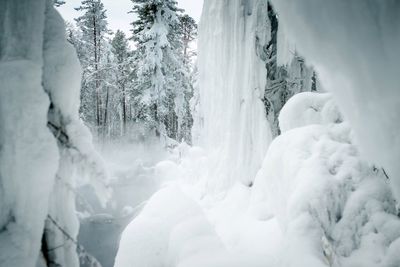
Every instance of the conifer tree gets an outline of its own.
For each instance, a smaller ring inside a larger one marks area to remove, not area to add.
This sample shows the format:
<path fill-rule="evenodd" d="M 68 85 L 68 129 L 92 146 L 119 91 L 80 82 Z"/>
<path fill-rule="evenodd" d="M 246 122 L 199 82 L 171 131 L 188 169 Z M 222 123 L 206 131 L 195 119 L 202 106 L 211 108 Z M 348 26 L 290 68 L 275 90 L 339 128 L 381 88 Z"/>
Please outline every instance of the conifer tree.
<path fill-rule="evenodd" d="M 86 122 L 97 128 L 99 135 L 102 131 L 107 119 L 105 101 L 107 90 L 102 78 L 102 74 L 106 69 L 107 61 L 106 52 L 108 48 L 106 44 L 106 37 L 110 32 L 107 27 L 107 20 L 106 11 L 101 0 L 83 0 L 80 7 L 75 10 L 84 12 L 84 14 L 76 19 L 77 24 L 80 29 L 82 36 L 82 41 L 84 53 L 81 54 L 80 60 L 84 70 L 82 84 L 82 101 L 81 110 L 82 116 Z"/>
<path fill-rule="evenodd" d="M 127 105 L 128 86 L 130 79 L 130 68 L 131 62 L 129 53 L 129 49 L 128 40 L 125 35 L 122 31 L 118 30 L 115 35 L 111 42 L 112 46 L 112 51 L 114 55 L 115 67 L 114 69 L 116 74 L 116 81 L 118 89 L 118 95 L 120 100 L 121 128 L 121 135 L 124 135 L 126 132 L 126 127 L 128 118 Z"/>
<path fill-rule="evenodd" d="M 134 91 L 139 97 L 144 108 L 145 121 L 148 126 L 155 129 L 157 133 L 180 141 L 184 140 L 190 143 L 191 135 L 192 117 L 190 111 L 189 102 L 193 94 L 193 90 L 191 73 L 193 69 L 193 58 L 195 54 L 189 45 L 196 38 L 197 26 L 194 20 L 189 15 L 179 15 L 182 11 L 176 7 L 176 1 L 145 0 L 132 0 L 135 5 L 132 12 L 137 14 L 138 19 L 132 23 L 133 39 L 136 43 L 137 48 L 135 60 L 136 64 L 135 70 L 136 78 Z"/>
<path fill-rule="evenodd" d="M 141 101 L 146 109 L 146 117 L 145 122 L 149 128 L 155 129 L 157 135 L 178 139 L 178 116 L 184 93 L 183 78 L 186 74 L 183 62 L 179 15 L 183 11 L 177 8 L 177 2 L 173 0 L 131 0 L 134 4 L 132 13 L 136 13 L 138 18 L 132 24 L 133 39 L 137 47 L 137 51 L 135 59 L 137 79 L 135 83 L 136 89 L 140 94 Z"/>

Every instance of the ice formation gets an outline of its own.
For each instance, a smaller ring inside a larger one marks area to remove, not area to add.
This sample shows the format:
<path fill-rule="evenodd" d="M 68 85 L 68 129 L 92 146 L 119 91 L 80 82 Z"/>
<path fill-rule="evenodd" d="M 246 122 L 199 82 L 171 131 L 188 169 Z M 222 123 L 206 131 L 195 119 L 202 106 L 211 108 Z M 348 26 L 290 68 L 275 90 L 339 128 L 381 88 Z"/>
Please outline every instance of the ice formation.
<path fill-rule="evenodd" d="M 0 82 L 1 86 L 0 107 L 0 213 L 0 261 L 3 266 L 34 266 L 40 250 L 42 234 L 47 213 L 49 196 L 53 185 L 58 165 L 58 153 L 56 141 L 47 127 L 47 114 L 50 101 L 42 86 L 43 42 L 45 1 L 0 1 L 1 32 L 0 41 Z"/>
<path fill-rule="evenodd" d="M 198 60 L 199 74 L 199 89 L 200 105 L 198 109 L 199 117 L 196 123 L 200 124 L 200 139 L 197 145 L 203 146 L 214 159 L 215 164 L 213 168 L 217 174 L 212 177 L 220 177 L 216 179 L 211 178 L 209 183 L 220 189 L 231 185 L 236 181 L 240 181 L 244 184 L 251 184 L 256 172 L 260 166 L 271 138 L 271 132 L 265 114 L 263 99 L 266 82 L 265 63 L 258 57 L 256 49 L 256 37 L 264 44 L 268 37 L 267 12 L 267 1 L 261 0 L 242 1 L 236 0 L 225 0 L 221 1 L 205 1 L 199 31 L 200 36 Z"/>

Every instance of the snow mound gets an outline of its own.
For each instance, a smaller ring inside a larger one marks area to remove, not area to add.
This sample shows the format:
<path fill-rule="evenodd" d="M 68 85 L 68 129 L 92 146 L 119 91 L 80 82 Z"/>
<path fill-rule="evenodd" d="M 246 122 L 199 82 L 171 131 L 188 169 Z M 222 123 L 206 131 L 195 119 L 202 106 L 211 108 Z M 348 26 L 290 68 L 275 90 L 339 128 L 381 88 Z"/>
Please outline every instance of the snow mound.
<path fill-rule="evenodd" d="M 341 114 L 337 106 L 334 102 L 331 95 L 328 93 L 318 93 L 304 92 L 295 95 L 289 99 L 282 109 L 279 116 L 279 125 L 282 133 L 292 129 L 307 125 L 316 124 L 338 123 L 343 121 Z"/>
<path fill-rule="evenodd" d="M 184 261 L 190 261 L 194 258 L 198 259 L 198 255 L 212 255 L 216 253 L 219 255 L 224 251 L 223 245 L 207 220 L 200 207 L 193 200 L 188 197 L 175 185 L 170 185 L 156 193 L 149 201 L 139 216 L 132 221 L 125 230 L 122 235 L 120 246 L 114 267 L 146 266 L 148 267 L 171 266 L 202 266 L 200 265 L 185 265 Z"/>
<path fill-rule="evenodd" d="M 331 266 L 337 264 L 341 266 L 397 266 L 400 258 L 392 252 L 398 247 L 400 235 L 400 221 L 397 215 L 396 202 L 383 172 L 360 159 L 357 147 L 353 144 L 350 127 L 345 123 L 337 124 L 324 120 L 322 115 L 313 114 L 300 122 L 301 127 L 292 129 L 295 119 L 289 115 L 297 116 L 297 111 L 309 106 L 311 100 L 318 104 L 318 100 L 326 101 L 325 96 L 311 97 L 304 95 L 293 99 L 282 116 L 289 122 L 285 132 L 273 141 L 268 151 L 262 167 L 256 178 L 251 203 L 251 211 L 259 220 L 276 216 L 285 235 L 279 266 Z"/>

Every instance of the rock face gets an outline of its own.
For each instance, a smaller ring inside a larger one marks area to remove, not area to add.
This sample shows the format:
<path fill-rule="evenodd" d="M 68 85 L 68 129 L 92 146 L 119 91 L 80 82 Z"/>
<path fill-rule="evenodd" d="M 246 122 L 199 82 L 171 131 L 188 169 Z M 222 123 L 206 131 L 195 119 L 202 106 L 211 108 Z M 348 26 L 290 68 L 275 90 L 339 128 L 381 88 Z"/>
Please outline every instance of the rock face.
<path fill-rule="evenodd" d="M 272 6 L 265 0 L 245 0 L 221 1 L 205 0 L 199 34 L 199 55 L 198 60 L 199 74 L 198 83 L 199 91 L 196 96 L 195 133 L 195 144 L 207 148 L 210 154 L 214 153 L 216 158 L 219 179 L 211 183 L 220 188 L 239 180 L 246 185 L 250 185 L 272 138 L 280 134 L 278 119 L 280 111 L 285 103 L 295 94 L 306 91 L 320 91 L 317 77 L 313 69 L 307 66 L 305 61 L 285 39 L 278 35 L 278 18 Z M 278 57 L 281 53 L 283 57 L 288 58 L 288 62 L 282 63 L 278 62 Z"/>

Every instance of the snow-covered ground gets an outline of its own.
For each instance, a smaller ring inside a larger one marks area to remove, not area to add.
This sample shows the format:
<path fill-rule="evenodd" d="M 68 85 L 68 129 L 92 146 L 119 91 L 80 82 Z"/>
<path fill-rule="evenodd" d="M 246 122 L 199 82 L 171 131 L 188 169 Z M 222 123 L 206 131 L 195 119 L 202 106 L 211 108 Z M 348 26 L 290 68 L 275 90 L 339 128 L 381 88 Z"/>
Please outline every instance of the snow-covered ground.
<path fill-rule="evenodd" d="M 252 188 L 238 182 L 219 193 L 207 191 L 204 185 L 204 175 L 208 175 L 207 179 L 218 179 L 206 151 L 197 147 L 179 146 L 167 161 L 160 162 L 155 167 L 158 178 L 165 181 L 163 188 L 152 197 L 138 217 L 133 220 L 123 233 L 115 267 L 148 266 L 216 266 L 239 267 L 274 266 L 278 267 L 301 266 L 319 267 L 328 266 L 362 266 L 366 267 L 399 266 L 400 258 L 396 253 L 400 243 L 400 221 L 397 215 L 396 202 L 383 171 L 364 161 L 360 156 L 358 147 L 354 143 L 354 134 L 348 123 L 344 122 L 330 94 L 304 93 L 294 96 L 285 106 L 281 114 L 281 124 L 286 126 L 282 134 L 272 142 Z"/>
<path fill-rule="evenodd" d="M 191 148 L 186 145 L 182 145 L 175 150 L 175 155 L 171 155 L 169 160 L 158 163 L 156 167 L 159 178 L 165 181 L 163 188 L 150 199 L 139 216 L 132 221 L 123 233 L 119 250 L 116 260 L 115 267 L 144 266 L 185 266 L 189 267 L 200 266 L 265 266 L 273 261 L 281 240 L 281 232 L 276 220 L 257 220 L 248 211 L 251 193 L 250 188 L 238 183 L 230 190 L 222 194 L 211 195 L 205 194 L 203 181 L 193 176 L 194 172 L 198 174 L 208 170 L 204 152 L 198 147 Z"/>

